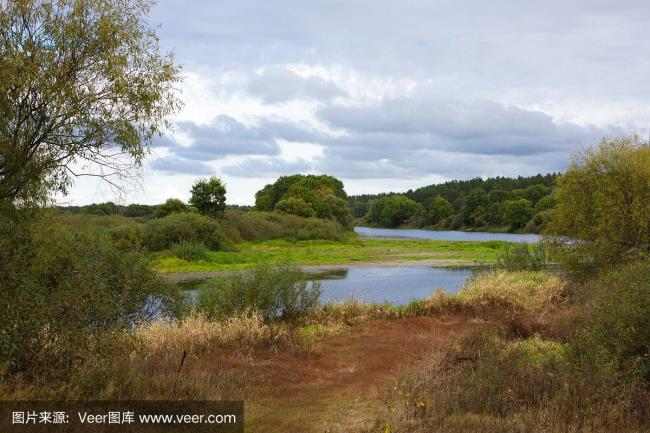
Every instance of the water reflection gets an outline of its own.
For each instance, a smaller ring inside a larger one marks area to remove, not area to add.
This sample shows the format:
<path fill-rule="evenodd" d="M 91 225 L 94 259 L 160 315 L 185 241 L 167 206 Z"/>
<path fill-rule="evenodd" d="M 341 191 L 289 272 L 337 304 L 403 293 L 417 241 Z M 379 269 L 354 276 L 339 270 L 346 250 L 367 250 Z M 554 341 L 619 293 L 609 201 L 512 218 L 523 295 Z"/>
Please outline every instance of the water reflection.
<path fill-rule="evenodd" d="M 320 281 L 322 290 L 321 303 L 329 303 L 345 301 L 353 299 L 365 302 L 378 303 L 389 303 L 395 305 L 402 305 L 414 300 L 424 298 L 434 293 L 439 288 L 448 293 L 457 293 L 477 269 L 470 267 L 447 268 L 433 267 L 415 267 L 393 266 L 391 267 L 355 267 L 320 273 L 311 275 L 313 279 Z"/>

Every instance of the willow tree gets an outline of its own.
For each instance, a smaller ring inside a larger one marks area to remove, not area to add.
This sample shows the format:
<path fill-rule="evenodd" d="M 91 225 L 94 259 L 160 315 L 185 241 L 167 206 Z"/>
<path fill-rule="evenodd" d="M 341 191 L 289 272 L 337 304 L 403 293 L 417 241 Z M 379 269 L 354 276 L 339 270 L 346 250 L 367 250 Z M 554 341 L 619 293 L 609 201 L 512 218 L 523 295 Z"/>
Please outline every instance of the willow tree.
<path fill-rule="evenodd" d="M 650 256 L 650 147 L 636 135 L 626 137 L 602 140 L 599 145 L 585 150 L 576 156 L 565 173 L 558 178 L 555 193 L 557 204 L 548 234 L 553 244 L 559 247 L 560 259 L 577 269 L 604 266 L 638 258 Z"/>
<path fill-rule="evenodd" d="M 65 193 L 75 176 L 97 176 L 117 186 L 134 173 L 133 168 L 141 164 L 147 152 L 150 140 L 168 126 L 166 118 L 180 106 L 174 89 L 179 81 L 179 68 L 174 64 L 172 55 L 160 53 L 157 35 L 144 19 L 152 6 L 150 0 L 0 0 L 0 202 L 42 201 L 53 192 Z"/>

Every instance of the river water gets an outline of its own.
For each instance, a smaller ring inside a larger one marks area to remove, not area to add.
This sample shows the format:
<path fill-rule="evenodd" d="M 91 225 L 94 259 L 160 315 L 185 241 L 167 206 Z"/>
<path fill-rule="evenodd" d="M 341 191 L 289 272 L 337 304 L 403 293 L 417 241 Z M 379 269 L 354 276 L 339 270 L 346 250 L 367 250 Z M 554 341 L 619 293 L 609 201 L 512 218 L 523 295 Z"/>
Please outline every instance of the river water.
<path fill-rule="evenodd" d="M 427 240 L 466 241 L 502 241 L 518 243 L 538 243 L 540 238 L 537 234 L 526 234 L 504 233 L 480 232 L 450 231 L 422 230 L 423 229 L 393 229 L 381 228 L 355 227 L 354 231 L 361 236 L 366 237 L 397 238 Z"/>
<path fill-rule="evenodd" d="M 389 303 L 395 305 L 402 305 L 414 300 L 424 298 L 434 293 L 436 289 L 441 289 L 447 293 L 456 293 L 478 268 L 466 267 L 453 268 L 443 267 L 409 266 L 382 266 L 380 267 L 355 267 L 313 275 L 312 279 L 320 282 L 322 291 L 321 298 L 321 303 L 333 303 L 346 301 L 352 299 L 365 302 L 376 303 Z"/>

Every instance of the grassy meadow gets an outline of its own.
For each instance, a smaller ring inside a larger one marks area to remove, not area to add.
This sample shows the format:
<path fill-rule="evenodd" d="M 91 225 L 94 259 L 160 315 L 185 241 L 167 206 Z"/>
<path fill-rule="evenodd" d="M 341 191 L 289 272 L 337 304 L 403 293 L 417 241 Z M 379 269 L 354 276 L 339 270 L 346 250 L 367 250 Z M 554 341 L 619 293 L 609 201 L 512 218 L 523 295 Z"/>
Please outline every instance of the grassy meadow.
<path fill-rule="evenodd" d="M 164 273 L 226 271 L 244 269 L 259 263 L 275 263 L 287 261 L 301 265 L 341 265 L 421 262 L 429 265 L 446 266 L 473 265 L 477 263 L 493 263 L 506 243 L 498 241 L 480 242 L 400 240 L 386 240 L 357 238 L 351 235 L 350 239 L 342 242 L 317 240 L 299 241 L 272 240 L 255 242 L 243 242 L 237 245 L 237 251 L 208 252 L 201 260 L 190 261 L 177 257 L 172 250 L 151 254 L 153 264 L 156 269 Z"/>

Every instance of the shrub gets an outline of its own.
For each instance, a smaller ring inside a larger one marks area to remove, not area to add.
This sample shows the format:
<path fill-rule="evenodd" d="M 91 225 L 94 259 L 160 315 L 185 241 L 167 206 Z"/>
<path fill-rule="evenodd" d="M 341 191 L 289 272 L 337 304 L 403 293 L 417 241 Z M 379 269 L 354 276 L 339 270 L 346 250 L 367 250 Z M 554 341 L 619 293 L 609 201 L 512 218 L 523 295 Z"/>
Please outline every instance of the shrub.
<path fill-rule="evenodd" d="M 296 231 L 295 238 L 298 240 L 329 240 L 340 241 L 344 240 L 347 234 L 343 229 L 340 224 L 332 220 L 327 220 L 311 218 L 306 220 L 300 228 Z"/>
<path fill-rule="evenodd" d="M 537 271 L 542 269 L 547 266 L 546 252 L 545 247 L 541 244 L 530 246 L 524 242 L 520 244 L 507 244 L 501 253 L 497 254 L 497 266 L 503 269 L 517 271 L 526 270 Z"/>
<path fill-rule="evenodd" d="M 213 219 L 199 214 L 191 213 L 174 213 L 163 218 L 150 220 L 143 227 L 142 234 L 144 245 L 152 251 L 159 251 L 171 247 L 175 244 L 188 241 L 201 242 L 206 246 L 212 250 L 220 250 L 225 248 L 226 240 L 220 227 L 218 222 Z"/>
<path fill-rule="evenodd" d="M 342 241 L 351 233 L 335 221 L 327 219 L 305 218 L 294 215 L 271 212 L 244 212 L 228 211 L 225 214 L 225 223 L 238 232 L 238 236 L 246 240 L 255 241 L 274 239 L 297 240 L 327 240 Z"/>
<path fill-rule="evenodd" d="M 282 264 L 273 266 L 264 264 L 254 268 L 208 282 L 199 290 L 199 309 L 212 318 L 224 318 L 236 313 L 251 309 L 259 311 L 267 321 L 278 319 L 294 319 L 306 313 L 317 305 L 320 294 L 320 285 L 316 282 L 309 284 L 301 270 L 297 266 L 289 264 Z"/>
<path fill-rule="evenodd" d="M 607 273 L 592 284 L 591 291 L 597 293 L 589 304 L 582 325 L 576 335 L 577 354 L 587 362 L 599 358 L 610 364 L 616 369 L 641 378 L 650 386 L 650 261 L 643 261 L 619 267 Z"/>
<path fill-rule="evenodd" d="M 179 243 L 172 245 L 172 253 L 177 257 L 184 260 L 188 261 L 192 261 L 203 260 L 207 258 L 208 249 L 206 247 L 202 242 L 193 241 L 189 240 L 184 240 Z"/>
<path fill-rule="evenodd" d="M 160 218 L 164 217 L 173 213 L 178 213 L 191 212 L 192 210 L 196 211 L 196 209 L 192 208 L 180 200 L 175 198 L 171 198 L 166 200 L 164 204 L 157 206 L 153 214 L 153 218 Z"/>
<path fill-rule="evenodd" d="M 21 373 L 30 378 L 64 378 L 72 369 L 81 365 L 88 359 L 88 350 L 97 353 L 110 349 L 113 332 L 127 328 L 135 321 L 147 315 L 145 307 L 155 297 L 166 308 L 174 308 L 178 301 L 177 290 L 157 276 L 143 256 L 136 252 L 118 250 L 106 235 L 77 233 L 63 227 L 54 214 L 46 213 L 19 221 L 6 218 L 0 220 L 0 325 L 0 364 L 6 365 L 8 373 Z"/>

